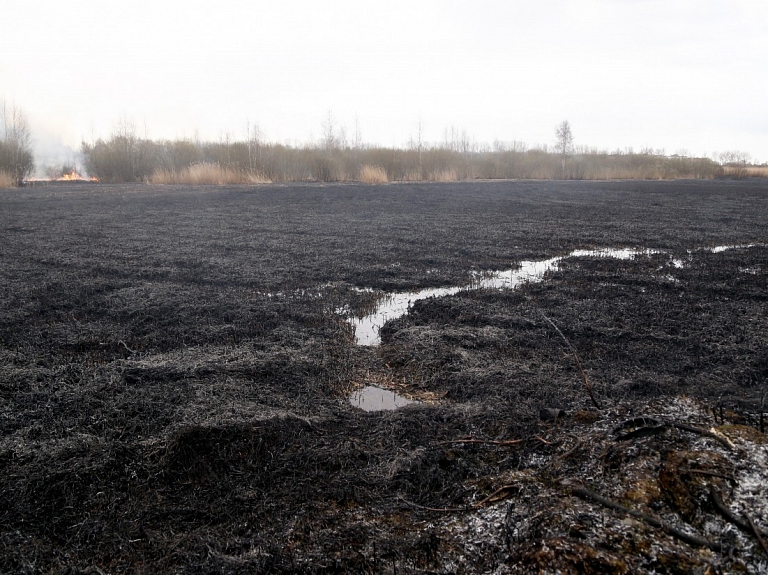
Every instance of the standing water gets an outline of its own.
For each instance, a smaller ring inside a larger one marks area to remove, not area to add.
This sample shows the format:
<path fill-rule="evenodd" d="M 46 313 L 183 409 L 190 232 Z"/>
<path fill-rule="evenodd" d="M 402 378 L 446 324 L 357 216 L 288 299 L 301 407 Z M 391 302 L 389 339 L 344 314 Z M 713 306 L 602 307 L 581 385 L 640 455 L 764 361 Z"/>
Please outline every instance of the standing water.
<path fill-rule="evenodd" d="M 523 261 L 518 268 L 475 275 L 468 286 L 439 288 L 433 288 L 410 292 L 388 294 L 383 298 L 374 312 L 361 318 L 352 318 L 348 320 L 355 328 L 355 337 L 357 345 L 376 346 L 380 344 L 380 330 L 387 321 L 398 318 L 408 313 L 411 303 L 422 299 L 452 295 L 464 290 L 499 288 L 512 289 L 524 282 L 541 281 L 547 271 L 556 269 L 559 262 L 568 257 L 610 257 L 620 259 L 630 259 L 636 255 L 657 253 L 658 250 L 624 248 L 619 249 L 576 250 L 564 256 L 537 261 Z"/>

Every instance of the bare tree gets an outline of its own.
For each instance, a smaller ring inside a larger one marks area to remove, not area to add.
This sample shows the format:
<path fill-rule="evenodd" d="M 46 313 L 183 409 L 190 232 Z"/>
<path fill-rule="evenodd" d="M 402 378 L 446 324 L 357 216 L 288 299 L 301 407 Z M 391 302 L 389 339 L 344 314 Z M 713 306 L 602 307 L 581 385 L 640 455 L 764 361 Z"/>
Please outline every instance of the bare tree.
<path fill-rule="evenodd" d="M 322 127 L 323 133 L 322 146 L 327 150 L 332 150 L 339 147 L 339 138 L 336 131 L 336 121 L 331 110 L 329 110 L 326 120 L 323 122 Z"/>
<path fill-rule="evenodd" d="M 19 186 L 32 172 L 34 168 L 34 160 L 32 149 L 31 131 L 25 113 L 15 105 L 11 105 L 10 110 L 4 101 L 2 107 L 2 133 L 0 133 L 0 170 L 7 171 Z"/>
<path fill-rule="evenodd" d="M 565 158 L 570 154 L 573 146 L 573 135 L 570 124 L 567 120 L 565 120 L 559 124 L 556 129 L 556 142 L 555 146 L 558 153 Z"/>
<path fill-rule="evenodd" d="M 722 152 L 716 155 L 724 168 L 726 174 L 739 179 L 743 179 L 749 176 L 749 171 L 747 167 L 751 160 L 750 154 L 746 152 L 737 150 L 730 151 Z"/>

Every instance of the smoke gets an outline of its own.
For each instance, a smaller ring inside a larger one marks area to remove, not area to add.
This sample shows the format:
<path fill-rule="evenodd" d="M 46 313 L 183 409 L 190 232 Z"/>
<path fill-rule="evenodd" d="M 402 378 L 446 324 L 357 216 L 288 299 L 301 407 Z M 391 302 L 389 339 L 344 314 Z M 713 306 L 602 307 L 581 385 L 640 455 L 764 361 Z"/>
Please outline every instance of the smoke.
<path fill-rule="evenodd" d="M 61 176 L 65 169 L 75 169 L 80 175 L 85 175 L 83 155 L 65 142 L 61 136 L 41 126 L 35 126 L 32 131 L 33 139 L 33 151 L 35 159 L 35 169 L 34 178 L 48 178 Z"/>

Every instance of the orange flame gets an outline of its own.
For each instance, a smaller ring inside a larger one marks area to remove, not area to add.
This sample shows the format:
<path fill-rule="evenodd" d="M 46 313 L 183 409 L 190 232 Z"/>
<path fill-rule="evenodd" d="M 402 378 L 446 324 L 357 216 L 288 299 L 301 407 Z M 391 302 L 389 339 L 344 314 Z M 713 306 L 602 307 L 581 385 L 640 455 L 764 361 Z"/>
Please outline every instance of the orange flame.
<path fill-rule="evenodd" d="M 94 177 L 87 178 L 79 174 L 73 169 L 70 173 L 66 173 L 59 177 L 54 180 L 57 181 L 80 181 L 87 182 L 85 181 L 95 182 L 99 182 L 98 178 Z"/>

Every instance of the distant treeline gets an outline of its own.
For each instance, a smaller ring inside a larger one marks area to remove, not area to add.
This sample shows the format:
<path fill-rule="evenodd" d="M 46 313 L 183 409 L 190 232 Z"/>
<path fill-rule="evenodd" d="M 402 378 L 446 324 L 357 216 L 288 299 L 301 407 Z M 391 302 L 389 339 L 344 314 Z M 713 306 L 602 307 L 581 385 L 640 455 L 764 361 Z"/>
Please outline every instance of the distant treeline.
<path fill-rule="evenodd" d="M 711 159 L 669 156 L 653 152 L 608 152 L 576 148 L 564 154 L 542 147 L 529 149 L 521 143 L 496 143 L 492 146 L 483 147 L 450 142 L 437 145 L 412 145 L 406 148 L 388 148 L 360 145 L 330 145 L 326 142 L 310 146 L 295 147 L 253 139 L 240 141 L 196 142 L 187 140 L 157 141 L 140 138 L 131 133 L 116 133 L 109 139 L 83 144 L 82 151 L 87 172 L 105 182 L 207 183 L 228 183 L 264 181 L 366 181 L 372 177 L 377 181 L 444 181 L 486 179 L 645 179 L 712 178 L 724 175 L 724 167 Z M 202 174 L 208 174 L 212 181 L 206 182 Z"/>

